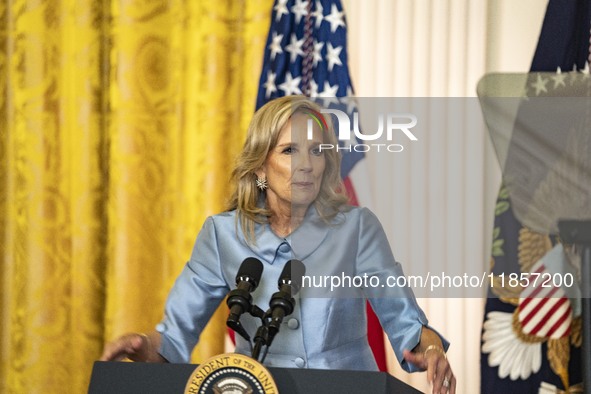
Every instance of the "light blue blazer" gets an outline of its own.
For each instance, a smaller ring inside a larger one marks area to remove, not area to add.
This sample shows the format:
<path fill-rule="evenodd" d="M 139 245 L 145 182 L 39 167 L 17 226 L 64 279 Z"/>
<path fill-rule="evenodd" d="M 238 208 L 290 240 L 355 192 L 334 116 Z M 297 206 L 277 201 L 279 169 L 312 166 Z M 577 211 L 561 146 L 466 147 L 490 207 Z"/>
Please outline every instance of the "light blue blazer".
<path fill-rule="evenodd" d="M 266 311 L 272 293 L 277 292 L 277 281 L 285 263 L 291 259 L 298 259 L 305 263 L 308 280 L 304 280 L 304 286 L 296 296 L 296 306 L 292 315 L 286 317 L 268 352 L 264 364 L 273 367 L 361 370 L 378 370 L 367 339 L 366 300 L 369 300 L 383 327 L 402 367 L 409 372 L 417 370 L 402 358 L 403 349 L 411 350 L 419 343 L 422 327 L 428 325 L 428 321 L 416 301 L 411 289 L 388 287 L 387 280 L 404 274 L 400 265 L 394 258 L 382 227 L 375 215 L 366 208 L 349 207 L 328 224 L 321 219 L 314 207 L 310 207 L 302 224 L 289 237 L 283 238 L 276 236 L 267 224 L 255 225 L 256 245 L 248 244 L 236 220 L 236 211 L 231 211 L 207 218 L 198 236 L 190 259 L 175 283 L 167 299 L 164 318 L 157 327 L 162 339 L 159 351 L 164 358 L 173 363 L 186 363 L 208 320 L 230 290 L 235 288 L 235 276 L 243 260 L 248 257 L 256 257 L 262 261 L 264 269 L 259 286 L 253 293 L 254 303 Z M 240 320 L 252 338 L 261 321 L 245 313 Z M 248 342 L 236 335 L 236 352 L 251 355 Z M 359 287 L 363 277 L 374 277 L 371 286 Z M 341 279 L 347 286 L 331 289 L 330 284 L 337 284 L 333 276 Z M 445 349 L 450 345 L 442 338 Z"/>

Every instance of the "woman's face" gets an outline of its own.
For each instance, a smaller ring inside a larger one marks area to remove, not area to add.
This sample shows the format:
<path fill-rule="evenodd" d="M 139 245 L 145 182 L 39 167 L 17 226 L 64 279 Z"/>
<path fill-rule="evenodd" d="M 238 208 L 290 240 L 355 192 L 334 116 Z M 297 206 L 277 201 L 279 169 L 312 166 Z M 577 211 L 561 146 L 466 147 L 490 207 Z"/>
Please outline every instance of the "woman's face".
<path fill-rule="evenodd" d="M 280 132 L 277 145 L 271 149 L 263 166 L 256 174 L 260 177 L 265 177 L 268 183 L 267 196 L 267 204 L 272 211 L 289 209 L 293 207 L 306 208 L 315 200 L 320 190 L 326 163 L 324 153 L 320 151 L 319 147 L 323 140 L 322 132 L 316 122 L 312 122 L 314 131 L 312 140 L 307 139 L 307 122 L 310 118 L 304 114 L 295 114 L 287 123 Z"/>

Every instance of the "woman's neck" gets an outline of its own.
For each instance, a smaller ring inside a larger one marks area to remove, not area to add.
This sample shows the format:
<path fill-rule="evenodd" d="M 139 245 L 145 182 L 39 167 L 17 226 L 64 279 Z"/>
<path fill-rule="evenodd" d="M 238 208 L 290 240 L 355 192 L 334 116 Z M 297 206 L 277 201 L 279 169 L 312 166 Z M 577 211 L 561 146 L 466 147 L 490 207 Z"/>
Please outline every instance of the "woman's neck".
<path fill-rule="evenodd" d="M 281 237 L 285 237 L 290 234 L 298 228 L 302 222 L 306 213 L 308 207 L 289 206 L 282 209 L 271 209 L 273 214 L 269 219 L 269 223 L 271 228 L 275 234 Z"/>

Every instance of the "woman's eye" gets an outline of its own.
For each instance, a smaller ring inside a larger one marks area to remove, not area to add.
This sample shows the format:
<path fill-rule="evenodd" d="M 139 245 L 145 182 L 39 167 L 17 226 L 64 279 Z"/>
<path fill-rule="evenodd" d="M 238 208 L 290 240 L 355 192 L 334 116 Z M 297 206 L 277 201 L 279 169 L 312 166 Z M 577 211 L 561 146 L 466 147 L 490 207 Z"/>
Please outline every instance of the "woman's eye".
<path fill-rule="evenodd" d="M 319 156 L 323 154 L 323 153 L 319 147 L 316 147 L 311 150 L 312 155 Z"/>
<path fill-rule="evenodd" d="M 284 148 L 282 152 L 282 153 L 287 154 L 289 154 L 293 153 L 293 149 L 290 145 L 289 147 Z"/>

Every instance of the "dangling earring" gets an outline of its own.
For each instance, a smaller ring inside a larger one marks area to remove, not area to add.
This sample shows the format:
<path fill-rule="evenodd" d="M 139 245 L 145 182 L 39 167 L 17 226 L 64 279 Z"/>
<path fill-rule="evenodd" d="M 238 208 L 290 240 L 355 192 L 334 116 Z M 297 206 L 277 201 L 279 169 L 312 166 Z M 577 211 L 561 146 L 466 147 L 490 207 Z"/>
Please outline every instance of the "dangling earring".
<path fill-rule="evenodd" d="M 256 186 L 262 191 L 266 190 L 268 187 L 268 183 L 266 178 L 257 177 L 256 182 Z"/>

